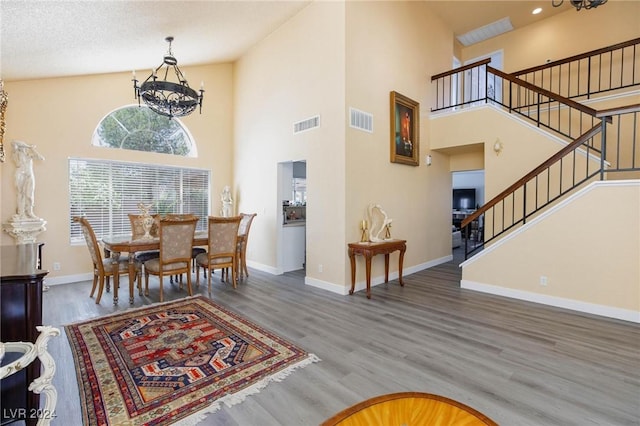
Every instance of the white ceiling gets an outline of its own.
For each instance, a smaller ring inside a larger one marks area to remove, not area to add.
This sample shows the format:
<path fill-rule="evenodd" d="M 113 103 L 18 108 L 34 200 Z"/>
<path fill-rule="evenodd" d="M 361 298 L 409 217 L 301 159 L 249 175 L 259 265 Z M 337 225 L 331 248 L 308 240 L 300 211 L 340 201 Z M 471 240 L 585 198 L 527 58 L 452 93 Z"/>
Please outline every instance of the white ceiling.
<path fill-rule="evenodd" d="M 160 64 L 168 46 L 164 39 L 167 35 L 175 37 L 171 50 L 182 66 L 233 61 L 314 0 L 202 1 L 81 0 L 69 1 L 0 0 L 0 74 L 4 80 L 15 80 L 140 70 L 141 74 Z M 551 8 L 551 0 L 527 1 L 444 1 L 426 0 L 429 5 L 458 35 L 509 16 L 516 29 L 535 21 L 570 8 L 568 0 L 562 8 Z M 534 17 L 530 13 L 535 6 L 544 7 L 543 14 Z"/>

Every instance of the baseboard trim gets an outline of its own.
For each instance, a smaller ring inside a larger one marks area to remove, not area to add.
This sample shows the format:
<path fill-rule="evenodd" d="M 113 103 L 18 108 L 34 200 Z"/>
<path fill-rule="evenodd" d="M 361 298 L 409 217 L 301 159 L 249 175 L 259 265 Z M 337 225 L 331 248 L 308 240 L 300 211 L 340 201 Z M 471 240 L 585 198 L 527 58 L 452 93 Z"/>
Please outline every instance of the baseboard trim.
<path fill-rule="evenodd" d="M 278 269 L 278 268 L 273 267 L 253 261 L 247 260 L 247 266 L 260 271 L 272 274 L 273 275 L 282 275 L 283 271 Z"/>
<path fill-rule="evenodd" d="M 636 323 L 640 323 L 640 311 L 636 311 L 595 304 L 569 299 L 518 290 L 465 280 L 461 280 L 461 288 L 521 300 L 557 307 L 594 315 Z"/>
<path fill-rule="evenodd" d="M 46 276 L 44 280 L 45 285 L 49 286 L 73 283 L 85 281 L 93 281 L 93 274 L 89 273 L 82 273 L 84 274 L 64 275 L 65 276 L 50 277 Z"/>

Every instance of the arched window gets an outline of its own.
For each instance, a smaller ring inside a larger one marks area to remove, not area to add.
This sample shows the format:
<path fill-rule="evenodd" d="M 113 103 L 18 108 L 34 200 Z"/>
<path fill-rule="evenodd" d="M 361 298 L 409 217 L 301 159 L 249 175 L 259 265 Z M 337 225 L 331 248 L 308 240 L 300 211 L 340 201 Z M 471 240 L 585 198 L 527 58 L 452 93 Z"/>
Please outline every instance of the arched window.
<path fill-rule="evenodd" d="M 161 153 L 192 157 L 197 157 L 197 149 L 189 132 L 182 124 L 179 119 L 174 118 L 170 119 L 154 112 L 146 106 L 131 105 L 114 110 L 102 119 L 94 132 L 91 145 L 98 146 Z"/>

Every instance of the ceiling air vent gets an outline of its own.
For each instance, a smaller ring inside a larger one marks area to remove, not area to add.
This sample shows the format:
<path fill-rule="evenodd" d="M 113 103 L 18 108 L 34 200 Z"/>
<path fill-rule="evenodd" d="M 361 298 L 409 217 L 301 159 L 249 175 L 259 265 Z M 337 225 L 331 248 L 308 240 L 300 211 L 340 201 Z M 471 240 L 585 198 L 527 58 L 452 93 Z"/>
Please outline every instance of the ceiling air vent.
<path fill-rule="evenodd" d="M 314 128 L 320 127 L 320 116 L 319 115 L 294 123 L 294 134 L 295 134 L 310 130 Z"/>
<path fill-rule="evenodd" d="M 373 133 L 373 116 L 372 114 L 361 111 L 354 108 L 349 108 L 350 116 L 350 126 L 354 128 L 368 132 Z"/>
<path fill-rule="evenodd" d="M 513 27 L 509 18 L 505 17 L 497 21 L 474 30 L 470 31 L 467 33 L 457 36 L 458 41 L 465 46 L 469 46 L 507 32 L 513 30 Z"/>

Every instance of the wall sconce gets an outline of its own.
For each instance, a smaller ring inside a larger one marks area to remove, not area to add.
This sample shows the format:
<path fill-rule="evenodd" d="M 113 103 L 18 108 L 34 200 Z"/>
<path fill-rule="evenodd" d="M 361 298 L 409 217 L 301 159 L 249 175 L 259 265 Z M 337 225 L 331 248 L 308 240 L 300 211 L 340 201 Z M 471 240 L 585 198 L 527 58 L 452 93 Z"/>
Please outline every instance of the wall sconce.
<path fill-rule="evenodd" d="M 429 153 L 426 157 L 426 164 L 427 166 L 431 166 L 432 164 L 432 157 Z"/>
<path fill-rule="evenodd" d="M 497 138 L 493 146 L 493 149 L 496 154 L 496 155 L 500 155 L 500 154 L 504 148 L 502 142 L 498 139 Z"/>

